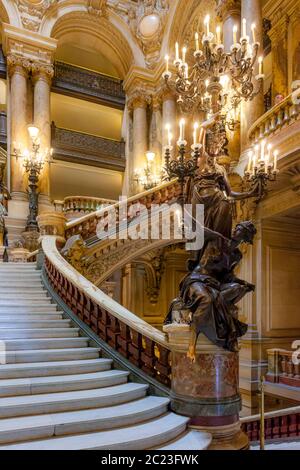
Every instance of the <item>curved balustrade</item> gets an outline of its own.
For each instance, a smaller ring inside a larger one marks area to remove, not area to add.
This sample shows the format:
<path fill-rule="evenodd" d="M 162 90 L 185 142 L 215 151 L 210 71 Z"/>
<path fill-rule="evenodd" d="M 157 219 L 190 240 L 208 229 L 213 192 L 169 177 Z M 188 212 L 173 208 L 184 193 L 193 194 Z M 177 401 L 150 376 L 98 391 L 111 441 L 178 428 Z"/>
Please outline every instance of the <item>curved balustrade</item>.
<path fill-rule="evenodd" d="M 177 196 L 180 194 L 180 188 L 177 180 L 173 180 L 162 184 L 153 189 L 150 190 L 131 197 L 127 199 L 127 219 L 131 220 L 131 207 L 136 204 L 142 204 L 148 208 L 150 208 L 151 204 L 160 204 L 164 203 L 169 204 L 175 201 Z M 86 240 L 95 236 L 98 223 L 101 222 L 102 231 L 109 225 L 109 213 L 106 207 L 89 215 L 87 215 L 75 221 L 67 223 L 65 235 L 67 239 L 74 235 L 81 235 L 84 240 Z M 115 209 L 116 217 L 116 223 L 119 224 L 119 211 L 120 203 L 116 202 L 111 208 Z"/>
<path fill-rule="evenodd" d="M 265 413 L 265 439 L 268 440 L 300 436 L 300 406 Z M 242 428 L 248 435 L 250 442 L 257 441 L 260 439 L 260 415 L 254 415 L 249 417 L 241 418 Z"/>
<path fill-rule="evenodd" d="M 166 335 L 144 321 L 116 302 L 81 275 L 62 257 L 57 249 L 55 236 L 44 236 L 42 242 L 42 247 L 46 257 L 45 264 L 45 272 L 49 282 L 52 287 L 70 309 L 103 340 L 134 365 L 141 369 L 150 376 L 166 386 L 170 386 L 170 376 L 171 366 L 170 362 L 171 352 Z"/>
<path fill-rule="evenodd" d="M 250 142 L 256 142 L 261 139 L 265 138 L 278 132 L 284 127 L 290 124 L 299 119 L 300 111 L 300 105 L 295 104 L 295 100 L 292 93 L 281 102 L 274 106 L 254 123 L 251 127 L 248 134 Z M 299 96 L 300 94 L 300 88 L 299 90 Z"/>
<path fill-rule="evenodd" d="M 68 220 L 72 220 L 80 217 L 86 214 L 89 214 L 93 212 L 98 211 L 102 209 L 115 203 L 116 201 L 103 198 L 99 198 L 83 196 L 70 196 L 61 201 L 54 201 L 55 206 L 57 211 L 63 212 Z"/>
<path fill-rule="evenodd" d="M 271 349 L 267 350 L 268 358 L 268 372 L 266 378 L 267 381 L 273 383 L 280 383 L 291 386 L 300 388 L 300 350 L 296 351 L 291 351 L 280 349 Z M 299 396 L 300 399 L 300 393 Z"/>

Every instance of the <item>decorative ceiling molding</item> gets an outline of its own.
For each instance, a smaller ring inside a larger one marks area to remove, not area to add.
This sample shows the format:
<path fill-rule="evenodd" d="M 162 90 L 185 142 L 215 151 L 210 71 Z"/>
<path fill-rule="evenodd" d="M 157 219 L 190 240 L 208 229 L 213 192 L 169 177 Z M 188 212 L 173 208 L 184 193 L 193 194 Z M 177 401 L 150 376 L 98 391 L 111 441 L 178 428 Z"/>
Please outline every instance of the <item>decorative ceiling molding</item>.
<path fill-rule="evenodd" d="M 39 31 L 40 26 L 43 18 L 46 12 L 52 10 L 58 4 L 58 0 L 14 0 L 17 6 L 18 10 L 20 14 L 22 24 L 25 29 L 36 32 Z"/>

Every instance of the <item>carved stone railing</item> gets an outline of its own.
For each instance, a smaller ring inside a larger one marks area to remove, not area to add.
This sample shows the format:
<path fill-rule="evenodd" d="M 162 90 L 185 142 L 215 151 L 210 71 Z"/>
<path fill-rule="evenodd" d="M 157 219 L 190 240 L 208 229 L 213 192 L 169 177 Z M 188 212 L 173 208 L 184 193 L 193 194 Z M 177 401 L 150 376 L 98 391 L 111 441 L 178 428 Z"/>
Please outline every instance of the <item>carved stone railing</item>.
<path fill-rule="evenodd" d="M 300 352 L 296 353 L 295 351 L 290 351 L 279 349 L 271 349 L 267 350 L 268 358 L 268 372 L 266 376 L 266 381 L 273 383 L 279 383 L 295 387 L 299 387 L 299 402 L 300 400 Z"/>
<path fill-rule="evenodd" d="M 300 406 L 280 410 L 265 413 L 265 439 L 270 440 L 288 438 L 300 436 Z M 253 416 L 241 418 L 242 428 L 249 438 L 250 442 L 259 441 L 260 437 L 260 415 L 253 415 Z"/>
<path fill-rule="evenodd" d="M 52 138 L 52 145 L 55 159 L 90 165 L 105 168 L 121 171 L 125 170 L 125 141 L 118 141 L 71 130 L 56 127 L 52 122 L 51 132 Z"/>
<path fill-rule="evenodd" d="M 45 257 L 45 273 L 50 284 L 53 289 L 76 316 L 92 329 L 99 337 L 135 366 L 152 378 L 170 388 L 170 375 L 171 371 L 170 348 L 166 335 L 141 319 L 116 302 L 78 273 L 60 254 L 56 246 L 56 236 L 44 236 L 42 242 L 42 246 Z"/>
<path fill-rule="evenodd" d="M 123 109 L 125 105 L 125 94 L 123 90 L 123 85 L 121 80 L 114 78 L 92 71 L 61 62 L 55 62 L 55 73 L 52 87 L 54 91 L 71 95 L 121 109 Z"/>
<path fill-rule="evenodd" d="M 61 201 L 54 201 L 55 210 L 58 212 L 63 212 L 68 220 L 72 220 L 102 209 L 115 203 L 117 201 L 101 198 L 97 198 L 85 196 L 70 196 Z"/>
<path fill-rule="evenodd" d="M 172 180 L 172 181 L 164 183 L 152 189 L 131 197 L 127 199 L 127 207 L 126 220 L 130 221 L 136 214 L 132 215 L 131 210 L 132 205 L 142 204 L 149 208 L 151 207 L 151 204 L 164 204 L 162 203 L 170 204 L 176 201 L 180 191 L 180 187 L 176 180 Z M 106 207 L 104 209 L 83 217 L 67 224 L 65 235 L 67 239 L 74 235 L 80 235 L 85 240 L 96 238 L 96 233 L 98 224 L 101 223 L 102 230 L 106 229 L 109 223 L 109 213 Z M 113 207 L 116 214 L 116 223 L 119 224 L 119 212 L 120 204 L 118 201 Z M 122 215 L 124 217 L 123 212 Z"/>
<path fill-rule="evenodd" d="M 274 106 L 256 121 L 251 127 L 249 131 L 249 139 L 252 143 L 277 133 L 282 129 L 299 119 L 300 113 L 300 105 L 295 104 L 292 93 L 281 102 Z M 299 97 L 300 95 L 300 88 L 299 90 Z"/>

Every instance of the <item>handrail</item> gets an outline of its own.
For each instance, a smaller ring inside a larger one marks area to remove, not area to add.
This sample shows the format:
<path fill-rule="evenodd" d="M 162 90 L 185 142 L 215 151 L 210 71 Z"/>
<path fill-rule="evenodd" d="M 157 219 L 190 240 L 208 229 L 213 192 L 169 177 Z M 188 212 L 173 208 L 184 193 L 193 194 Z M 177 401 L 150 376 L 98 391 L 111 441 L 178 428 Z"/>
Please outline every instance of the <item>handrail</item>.
<path fill-rule="evenodd" d="M 33 257 L 34 257 L 39 253 L 39 249 L 36 250 L 32 252 L 27 255 L 27 260 L 28 260 Z"/>
<path fill-rule="evenodd" d="M 56 236 L 44 236 L 42 239 L 42 248 L 46 257 L 57 270 L 76 287 L 98 305 L 106 310 L 111 314 L 131 328 L 167 348 L 170 349 L 170 344 L 168 343 L 166 334 L 153 327 L 118 303 L 89 281 L 70 265 L 62 256 L 59 252 L 56 246 Z"/>
<path fill-rule="evenodd" d="M 105 203 L 112 204 L 116 203 L 116 200 L 109 199 L 105 198 L 96 197 L 86 196 L 67 196 L 69 197 L 65 197 L 64 200 L 65 203 L 71 200 L 77 199 L 91 201 L 96 201 L 101 203 Z"/>
<path fill-rule="evenodd" d="M 277 410 L 269 412 L 265 412 L 265 419 L 274 418 L 274 417 L 285 416 L 291 415 L 296 413 L 300 413 L 300 405 L 298 406 L 292 407 L 284 409 Z M 260 418 L 260 414 L 255 414 L 257 415 L 252 415 L 245 417 L 241 417 L 240 420 L 242 423 L 246 423 L 254 421 L 258 421 Z"/>
<path fill-rule="evenodd" d="M 251 142 L 256 141 L 274 133 L 284 125 L 293 120 L 297 119 L 300 115 L 300 106 L 296 104 L 294 100 L 295 91 L 287 96 L 284 100 L 274 106 L 260 117 L 250 128 L 248 132 L 248 137 Z M 299 93 L 300 95 L 300 88 Z"/>
<path fill-rule="evenodd" d="M 178 180 L 174 179 L 163 183 L 149 190 L 139 193 L 128 198 L 126 202 L 129 204 L 133 203 L 156 193 L 173 185 Z M 81 224 L 87 221 L 93 217 L 99 217 L 102 215 L 104 215 L 107 210 L 107 207 L 94 212 L 90 214 L 84 215 L 83 217 L 79 218 L 74 221 L 69 222 L 66 224 L 66 228 L 69 229 Z M 112 205 L 112 208 L 117 208 L 121 202 L 118 201 Z"/>

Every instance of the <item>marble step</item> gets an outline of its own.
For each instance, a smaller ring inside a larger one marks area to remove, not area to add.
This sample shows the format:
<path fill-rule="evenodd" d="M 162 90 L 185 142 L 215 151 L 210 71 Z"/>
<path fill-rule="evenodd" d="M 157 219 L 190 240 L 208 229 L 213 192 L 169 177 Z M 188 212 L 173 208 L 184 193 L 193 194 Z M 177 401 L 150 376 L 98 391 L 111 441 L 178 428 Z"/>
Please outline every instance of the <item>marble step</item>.
<path fill-rule="evenodd" d="M 212 439 L 212 435 L 206 432 L 194 431 L 192 430 L 185 433 L 180 437 L 173 440 L 162 447 L 156 448 L 156 450 L 166 451 L 173 450 L 204 450 L 208 449 L 208 448 L 211 443 Z"/>
<path fill-rule="evenodd" d="M 127 383 L 119 385 L 96 389 L 75 391 L 67 392 L 39 394 L 35 395 L 0 398 L 0 416 L 4 418 L 22 416 L 27 416 L 64 411 L 69 411 L 99 407 L 111 406 L 132 401 L 144 397 L 148 387 L 147 385 L 132 383 Z"/>
<path fill-rule="evenodd" d="M 47 304 L 46 302 L 43 306 L 37 305 L 16 305 L 14 306 L 8 305 L 4 307 L 0 305 L 0 315 L 2 314 L 7 315 L 5 314 L 16 313 L 45 313 L 54 312 L 61 313 L 57 307 L 58 306 L 49 302 Z"/>
<path fill-rule="evenodd" d="M 18 292 L 20 291 L 12 292 L 0 292 L 0 301 L 1 303 L 5 301 L 7 301 L 6 303 L 12 304 L 20 300 L 21 301 L 23 302 L 23 300 L 27 302 L 30 301 L 38 301 L 36 300 L 43 302 L 50 298 L 46 291 L 42 290 L 41 292 Z"/>
<path fill-rule="evenodd" d="M 49 438 L 53 436 L 61 436 L 80 433 L 107 430 L 123 426 L 129 426 L 155 418 L 167 412 L 169 402 L 168 398 L 148 396 L 128 403 L 109 407 L 49 414 L 26 417 L 10 418 L 1 420 L 0 435 L 0 444 L 12 442 L 19 442 L 28 440 Z"/>
<path fill-rule="evenodd" d="M 42 298 L 38 295 L 39 296 L 34 296 L 26 298 L 18 298 L 14 299 L 13 297 L 9 298 L 0 298 L 0 307 L 6 308 L 9 307 L 13 308 L 14 307 L 18 307 L 22 308 L 23 307 L 38 306 L 45 307 L 52 303 L 49 297 Z"/>
<path fill-rule="evenodd" d="M 37 377 L 33 378 L 11 379 L 0 379 L 0 397 L 25 395 L 71 391 L 93 389 L 118 385 L 127 382 L 129 372 L 118 370 L 108 370 L 110 371 L 96 372 L 88 374 L 80 374 L 61 376 Z"/>
<path fill-rule="evenodd" d="M 0 352 L 0 364 L 26 363 L 33 362 L 39 362 L 60 361 L 86 359 L 91 359 L 99 357 L 100 348 L 85 347 L 87 348 L 74 348 L 62 349 L 40 350 L 20 350 L 16 351 Z"/>
<path fill-rule="evenodd" d="M 41 281 L 41 272 L 39 271 L 18 271 L 14 270 L 2 271 L 0 269 L 0 281 L 15 280 L 23 280 L 23 279 L 35 281 L 37 280 Z"/>
<path fill-rule="evenodd" d="M 22 293 L 39 292 L 43 293 L 47 292 L 43 285 L 40 283 L 28 283 L 28 285 L 23 284 L 21 285 L 15 285 L 15 283 L 12 285 L 11 283 L 7 283 L 4 285 L 3 281 L 0 286 L 0 294 L 5 293 L 9 294 L 10 293 Z"/>
<path fill-rule="evenodd" d="M 10 321 L 12 326 L 14 325 L 14 321 L 17 320 L 48 320 L 60 320 L 63 318 L 61 313 L 56 312 L 52 312 L 47 314 L 46 313 L 40 314 L 21 314 L 0 315 L 0 325 L 4 322 L 6 323 Z"/>
<path fill-rule="evenodd" d="M 85 337 L 78 337 L 76 338 L 53 338 L 31 339 L 16 339 L 4 340 L 3 343 L 6 351 L 30 350 L 55 349 L 62 349 L 75 348 L 88 347 L 89 342 L 89 338 Z"/>
<path fill-rule="evenodd" d="M 47 377 L 50 376 L 60 376 L 78 374 L 84 374 L 109 370 L 112 363 L 112 359 L 100 358 L 96 358 L 94 359 L 59 361 L 28 363 L 16 364 L 4 364 L 0 366 L 0 379 L 19 378 Z"/>
<path fill-rule="evenodd" d="M 0 340 L 11 339 L 22 339 L 41 338 L 76 337 L 79 335 L 79 328 L 54 328 L 28 329 L 24 328 L 19 329 L 13 328 L 0 328 Z M 0 323 L 1 326 L 1 320 Z"/>
<path fill-rule="evenodd" d="M 42 320 L 34 319 L 27 320 L 24 316 L 24 319 L 17 319 L 10 317 L 10 319 L 4 321 L 3 318 L 0 322 L 0 332 L 2 328 L 6 329 L 7 328 L 12 328 L 13 325 L 17 328 L 24 328 L 28 329 L 35 328 L 41 329 L 39 328 L 65 328 L 71 325 L 71 321 L 67 319 L 59 320 Z"/>
<path fill-rule="evenodd" d="M 184 432 L 189 419 L 172 413 L 171 412 L 142 424 L 104 431 L 77 435 L 39 440 L 4 446 L 0 446 L 0 450 L 33 450 L 37 449 L 42 450 L 119 450 L 144 450 L 162 445 L 168 441 L 174 439 Z"/>

